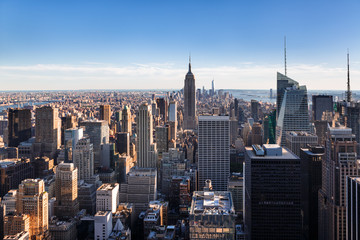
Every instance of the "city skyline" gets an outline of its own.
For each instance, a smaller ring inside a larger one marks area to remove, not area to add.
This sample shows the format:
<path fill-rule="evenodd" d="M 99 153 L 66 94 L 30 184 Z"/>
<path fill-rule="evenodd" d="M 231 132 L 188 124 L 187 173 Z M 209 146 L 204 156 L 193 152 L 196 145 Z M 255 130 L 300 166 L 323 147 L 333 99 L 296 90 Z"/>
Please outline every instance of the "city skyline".
<path fill-rule="evenodd" d="M 275 72 L 284 72 L 284 64 L 283 37 L 287 36 L 287 52 L 288 76 L 299 80 L 311 90 L 323 89 L 325 85 L 329 90 L 346 89 L 346 49 L 350 48 L 350 68 L 351 86 L 354 91 L 360 88 L 356 80 L 360 78 L 360 49 L 357 44 L 360 34 L 354 30 L 360 18 L 356 11 L 360 5 L 357 1 L 330 4 L 324 1 L 314 3 L 309 1 L 288 3 L 284 1 L 274 3 L 260 2 L 256 3 L 228 1 L 221 4 L 206 1 L 173 3 L 159 1 L 141 4 L 110 1 L 105 4 L 96 1 L 82 2 L 65 2 L 59 3 L 40 1 L 33 3 L 22 1 L 2 1 L 0 9 L 0 51 L 2 55 L 0 59 L 0 74 L 2 81 L 2 90 L 58 90 L 81 89 L 180 89 L 183 83 L 189 52 L 191 52 L 193 69 L 198 87 L 211 88 L 211 80 L 215 79 L 215 89 L 263 89 L 275 88 Z"/>

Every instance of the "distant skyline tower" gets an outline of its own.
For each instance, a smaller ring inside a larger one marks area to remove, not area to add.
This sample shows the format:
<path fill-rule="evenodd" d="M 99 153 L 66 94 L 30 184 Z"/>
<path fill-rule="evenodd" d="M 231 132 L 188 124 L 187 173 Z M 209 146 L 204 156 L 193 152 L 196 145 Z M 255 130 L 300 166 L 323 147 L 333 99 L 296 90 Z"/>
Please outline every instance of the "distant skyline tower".
<path fill-rule="evenodd" d="M 9 109 L 8 116 L 8 146 L 11 147 L 18 147 L 19 143 L 27 140 L 32 137 L 31 136 L 31 110 L 29 109 Z"/>
<path fill-rule="evenodd" d="M 286 144 L 286 131 L 302 131 L 309 132 L 310 130 L 308 109 L 307 92 L 306 86 L 300 86 L 297 82 L 279 73 L 278 74 L 278 88 L 279 86 L 279 74 L 281 78 L 285 77 L 287 80 L 280 80 L 280 83 L 285 82 L 285 85 L 290 83 L 293 85 L 285 88 L 280 88 L 280 91 L 282 91 L 280 112 L 278 116 L 276 130 L 276 141 L 278 145 L 285 146 Z"/>
<path fill-rule="evenodd" d="M 349 62 L 349 51 L 348 49 L 347 56 L 347 87 L 346 98 L 347 102 L 351 102 L 352 100 L 352 94 L 350 88 L 350 77 Z"/>
<path fill-rule="evenodd" d="M 195 79 L 194 75 L 191 71 L 191 57 L 189 57 L 189 69 L 184 81 L 184 129 L 189 129 L 193 130 L 196 129 L 196 94 Z"/>
<path fill-rule="evenodd" d="M 108 124 L 110 124 L 111 120 L 111 110 L 110 105 L 100 105 L 100 119 L 98 120 L 103 120 L 107 121 Z"/>
<path fill-rule="evenodd" d="M 212 81 L 212 95 L 215 95 L 215 91 L 214 82 L 214 78 Z"/>
<path fill-rule="evenodd" d="M 226 191 L 230 174 L 230 125 L 229 116 L 199 116 L 199 133 L 198 137 L 199 141 L 198 148 L 198 177 L 199 189 L 203 189 L 206 180 L 210 179 L 212 182 L 214 190 L 219 191 Z"/>
<path fill-rule="evenodd" d="M 58 115 L 58 109 L 49 106 L 45 106 L 40 108 L 37 108 L 35 114 L 36 118 L 35 123 L 35 151 L 38 156 L 44 155 L 50 157 L 54 156 L 61 143 L 61 121 Z"/>
<path fill-rule="evenodd" d="M 125 105 L 123 110 L 122 111 L 122 117 L 121 128 L 121 132 L 128 132 L 131 137 L 132 133 L 132 121 L 130 107 L 126 105 Z"/>
<path fill-rule="evenodd" d="M 138 166 L 142 168 L 156 168 L 156 162 L 157 154 L 156 145 L 153 141 L 153 120 L 151 108 L 147 103 L 143 103 L 139 108 L 137 119 L 137 126 L 136 124 L 137 130 L 137 156 Z"/>

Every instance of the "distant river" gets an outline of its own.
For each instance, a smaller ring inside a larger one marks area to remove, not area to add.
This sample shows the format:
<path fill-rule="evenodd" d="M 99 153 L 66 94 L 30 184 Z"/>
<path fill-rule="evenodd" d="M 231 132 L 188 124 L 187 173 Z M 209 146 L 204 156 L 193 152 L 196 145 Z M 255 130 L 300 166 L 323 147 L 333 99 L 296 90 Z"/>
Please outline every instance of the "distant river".
<path fill-rule="evenodd" d="M 57 101 L 46 101 L 42 102 L 29 102 L 18 104 L 2 106 L 0 106 L 0 112 L 9 108 L 22 108 L 27 106 L 31 106 L 44 105 L 50 103 L 55 102 Z"/>

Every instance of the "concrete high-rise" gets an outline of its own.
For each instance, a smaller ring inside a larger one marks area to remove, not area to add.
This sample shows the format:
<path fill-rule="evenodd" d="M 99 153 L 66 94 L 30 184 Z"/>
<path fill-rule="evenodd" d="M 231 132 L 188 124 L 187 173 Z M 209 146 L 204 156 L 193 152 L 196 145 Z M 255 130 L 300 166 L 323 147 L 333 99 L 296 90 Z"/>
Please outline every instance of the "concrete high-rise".
<path fill-rule="evenodd" d="M 55 194 L 56 198 L 55 207 L 55 215 L 59 217 L 73 217 L 77 214 L 79 210 L 78 193 L 78 170 L 73 163 L 62 163 L 57 166 L 56 170 L 55 185 Z"/>
<path fill-rule="evenodd" d="M 48 194 L 45 190 L 45 185 L 43 180 L 37 179 L 26 179 L 19 185 L 19 189 L 16 198 L 16 210 L 18 214 L 27 214 L 30 218 L 30 225 L 29 234 L 32 239 L 43 239 L 47 235 L 48 229 Z"/>
<path fill-rule="evenodd" d="M 318 143 L 318 137 L 314 134 L 307 132 L 298 132 L 292 131 L 290 132 L 286 132 L 286 147 L 290 150 L 295 154 L 300 157 L 300 149 L 306 147 L 308 144 L 313 145 L 317 145 Z"/>
<path fill-rule="evenodd" d="M 43 155 L 50 157 L 54 157 L 56 150 L 60 147 L 61 143 L 61 121 L 58 115 L 58 109 L 48 106 L 44 106 L 46 107 L 37 108 L 35 115 L 36 118 L 35 123 L 35 142 L 34 146 L 36 154 L 40 156 Z"/>
<path fill-rule="evenodd" d="M 91 143 L 93 144 L 94 154 L 94 167 L 95 169 L 99 167 L 105 162 L 109 162 L 110 160 L 110 152 L 103 154 L 106 148 L 103 148 L 103 146 L 109 144 L 109 126 L 107 122 L 103 120 L 101 121 L 84 121 L 80 123 L 80 126 L 86 127 L 84 133 L 88 135 L 90 138 Z"/>
<path fill-rule="evenodd" d="M 177 122 L 177 102 L 175 100 L 171 100 L 169 104 L 169 118 L 168 120 L 173 122 Z"/>
<path fill-rule="evenodd" d="M 135 210 L 137 215 L 141 213 L 141 211 L 146 211 L 148 207 L 150 201 L 156 200 L 157 192 L 157 172 L 155 168 L 138 168 L 134 167 L 129 172 L 126 177 L 126 183 L 120 185 L 120 202 L 125 202 L 134 204 Z"/>
<path fill-rule="evenodd" d="M 109 211 L 113 213 L 115 213 L 117 209 L 117 207 L 119 203 L 119 183 L 115 183 L 109 184 L 111 183 L 105 183 L 98 188 L 96 192 L 96 211 Z"/>
<path fill-rule="evenodd" d="M 132 133 L 132 119 L 131 114 L 130 107 L 129 107 L 125 105 L 124 109 L 122 110 L 122 114 L 121 131 L 124 132 L 128 132 L 131 137 Z"/>
<path fill-rule="evenodd" d="M 126 155 L 130 156 L 130 137 L 129 132 L 117 132 L 115 136 L 115 144 L 116 150 L 120 155 L 122 154 L 126 154 Z"/>
<path fill-rule="evenodd" d="M 98 120 L 105 120 L 109 125 L 111 122 L 111 110 L 110 105 L 100 105 L 100 119 Z"/>
<path fill-rule="evenodd" d="M 31 136 L 31 110 L 29 109 L 9 109 L 8 116 L 8 147 L 18 147 L 19 143 L 27 140 L 32 137 Z"/>
<path fill-rule="evenodd" d="M 73 151 L 73 162 L 78 172 L 78 180 L 89 180 L 94 174 L 94 157 L 93 144 L 91 143 L 89 138 L 83 138 L 78 141 L 74 150 Z"/>
<path fill-rule="evenodd" d="M 260 104 L 257 100 L 251 100 L 251 117 L 255 120 L 253 121 L 258 122 L 259 120 Z"/>
<path fill-rule="evenodd" d="M 328 132 L 328 137 L 325 148 L 325 158 L 322 165 L 322 187 L 319 191 L 319 239 L 339 240 L 346 239 L 346 180 L 347 176 L 354 176 L 358 175 L 358 166 L 356 149 L 357 143 L 351 129 L 342 126 L 340 127 L 329 127 Z"/>
<path fill-rule="evenodd" d="M 276 143 L 282 146 L 286 146 L 286 131 L 299 131 L 310 132 L 309 117 L 308 110 L 307 91 L 306 86 L 299 86 L 298 83 L 293 80 L 289 79 L 288 80 L 279 80 L 279 75 L 288 78 L 278 73 L 278 101 L 280 101 L 281 105 L 280 110 L 278 114 L 276 130 Z M 283 85 L 284 81 L 288 84 L 286 86 L 290 84 L 287 88 L 279 87 Z"/>
<path fill-rule="evenodd" d="M 272 240 L 285 239 L 289 240 L 296 239 L 302 239 L 301 194 L 301 165 L 299 157 L 276 144 L 264 144 L 263 146 L 255 145 L 252 147 L 246 147 L 245 160 L 245 197 L 245 227 L 248 234 L 248 238 L 253 240 L 262 239 Z"/>
<path fill-rule="evenodd" d="M 196 110 L 196 92 L 195 79 L 194 75 L 191 71 L 191 62 L 189 62 L 189 69 L 187 74 L 186 74 L 184 86 L 184 129 L 188 129 L 195 130 L 196 128 L 197 123 Z"/>
<path fill-rule="evenodd" d="M 153 120 L 151 112 L 151 107 L 147 103 L 143 103 L 139 108 L 137 119 L 137 158 L 138 166 L 144 168 L 152 168 L 156 167 L 157 159 L 157 152 L 156 145 L 153 141 Z"/>
<path fill-rule="evenodd" d="M 198 137 L 199 141 L 198 148 L 198 171 L 199 189 L 203 189 L 206 180 L 210 178 L 216 191 L 226 191 L 230 174 L 230 131 L 229 116 L 199 116 L 199 124 Z"/>

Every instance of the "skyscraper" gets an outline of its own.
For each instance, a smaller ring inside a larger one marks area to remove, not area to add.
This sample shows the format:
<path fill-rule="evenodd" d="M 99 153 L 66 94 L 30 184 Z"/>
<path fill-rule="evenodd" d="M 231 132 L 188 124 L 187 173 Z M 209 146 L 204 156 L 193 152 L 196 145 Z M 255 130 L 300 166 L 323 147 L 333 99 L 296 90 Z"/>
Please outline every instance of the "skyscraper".
<path fill-rule="evenodd" d="M 359 213 L 360 205 L 360 200 L 359 202 L 360 196 L 359 197 L 360 191 L 360 177 L 356 176 L 358 177 L 347 177 L 347 184 L 346 182 L 347 188 L 346 194 L 347 196 L 347 230 L 347 240 L 356 240 L 360 239 L 360 211 Z"/>
<path fill-rule="evenodd" d="M 346 180 L 347 176 L 354 176 L 358 175 L 358 168 L 355 136 L 350 128 L 342 127 L 329 127 L 328 132 L 328 137 L 325 150 L 326 156 L 322 166 L 322 187 L 319 192 L 319 239 L 346 239 Z"/>
<path fill-rule="evenodd" d="M 278 94 L 283 94 L 280 96 L 278 95 L 278 99 L 281 103 L 280 111 L 278 115 L 277 121 L 276 134 L 276 143 L 282 146 L 286 146 L 286 131 L 302 131 L 309 132 L 310 130 L 308 110 L 307 91 L 306 86 L 299 86 L 297 82 L 282 75 L 279 72 L 278 74 Z M 279 76 L 281 78 L 285 78 L 288 80 L 283 80 L 279 80 Z M 279 86 L 289 86 L 285 88 Z"/>
<path fill-rule="evenodd" d="M 36 124 L 35 129 L 35 153 L 40 156 L 43 155 L 50 157 L 52 157 L 55 155 L 56 151 L 61 145 L 61 121 L 58 115 L 58 109 L 48 106 L 44 106 L 46 107 L 37 108 L 35 115 L 36 119 L 35 124 Z"/>
<path fill-rule="evenodd" d="M 164 122 L 166 122 L 168 118 L 168 104 L 166 99 L 164 98 L 158 98 L 156 99 L 157 107 L 158 107 L 160 111 L 160 115 L 161 115 Z"/>
<path fill-rule="evenodd" d="M 198 152 L 198 159 L 199 189 L 203 189 L 206 179 L 211 179 L 215 191 L 226 191 L 230 174 L 230 131 L 229 116 L 199 116 L 199 133 L 198 137 L 199 141 Z"/>
<path fill-rule="evenodd" d="M 333 112 L 333 96 L 331 95 L 313 95 L 312 98 L 312 103 L 313 119 L 314 121 L 319 120 L 319 121 L 322 120 L 322 116 L 324 112 L 329 111 L 329 112 Z"/>
<path fill-rule="evenodd" d="M 276 114 L 277 112 L 277 117 L 279 116 L 281 105 L 282 107 L 282 103 L 285 91 L 287 88 L 291 88 L 296 87 L 294 88 L 299 88 L 299 83 L 288 77 L 278 72 L 277 75 L 277 102 L 276 100 L 277 109 Z"/>
<path fill-rule="evenodd" d="M 187 74 L 186 74 L 184 86 L 184 129 L 192 129 L 192 130 L 196 129 L 196 121 L 197 123 L 196 116 L 196 95 L 195 78 L 192 72 L 191 71 L 191 62 L 189 62 L 189 69 Z"/>
<path fill-rule="evenodd" d="M 260 103 L 256 100 L 251 100 L 251 117 L 255 120 L 253 121 L 258 122 L 259 120 L 259 119 Z"/>
<path fill-rule="evenodd" d="M 73 217 L 77 214 L 79 210 L 78 195 L 78 170 L 73 163 L 62 163 L 57 166 L 56 170 L 55 187 L 55 194 L 56 198 L 55 207 L 55 215 L 59 217 Z"/>
<path fill-rule="evenodd" d="M 47 234 L 48 228 L 48 194 L 45 190 L 44 180 L 38 179 L 26 179 L 19 185 L 19 189 L 16 198 L 16 207 L 17 213 L 22 214 L 28 214 L 30 217 L 30 225 L 29 234 L 31 238 L 37 239 L 41 239 Z"/>
<path fill-rule="evenodd" d="M 137 119 L 137 156 L 138 166 L 142 168 L 152 168 L 156 167 L 157 155 L 156 145 L 153 141 L 153 120 L 151 112 L 151 107 L 147 103 L 143 103 L 139 108 Z"/>
<path fill-rule="evenodd" d="M 84 121 L 79 124 L 84 127 L 85 127 L 85 129 L 84 133 L 88 135 L 90 137 L 90 141 L 93 145 L 94 153 L 94 167 L 95 169 L 99 167 L 100 167 L 102 162 L 107 162 L 110 160 L 108 159 L 102 159 L 107 157 L 110 158 L 109 154 L 107 155 L 101 153 L 104 151 L 102 147 L 104 145 L 109 144 L 109 126 L 106 121 L 102 120 L 103 121 Z"/>
<path fill-rule="evenodd" d="M 283 239 L 289 240 L 294 239 L 301 239 L 302 224 L 301 211 L 301 180 L 300 159 L 294 154 L 286 149 L 274 144 L 264 144 L 263 147 L 256 145 L 252 147 L 246 147 L 245 160 L 245 197 L 245 224 L 249 239 L 255 240 L 260 239 L 274 240 Z"/>
<path fill-rule="evenodd" d="M 31 113 L 30 109 L 9 109 L 8 116 L 8 146 L 11 147 L 18 147 L 19 143 L 27 140 L 32 137 L 31 136 Z"/>
<path fill-rule="evenodd" d="M 109 125 L 111 122 L 111 110 L 110 105 L 100 105 L 100 119 L 98 120 L 105 120 Z"/>
<path fill-rule="evenodd" d="M 74 150 L 73 151 L 73 162 L 78 172 L 78 180 L 89 180 L 94 174 L 94 159 L 93 144 L 91 143 L 89 138 L 83 138 L 78 141 Z"/>
<path fill-rule="evenodd" d="M 122 111 L 122 117 L 121 128 L 122 132 L 128 132 L 131 137 L 132 131 L 132 120 L 130 108 L 126 105 Z"/>
<path fill-rule="evenodd" d="M 305 239 L 318 239 L 318 192 L 321 187 L 322 183 L 322 162 L 324 159 L 324 146 L 310 146 L 307 148 L 301 148 L 300 152 L 301 166 L 302 192 L 302 202 L 303 224 L 303 232 Z"/>

